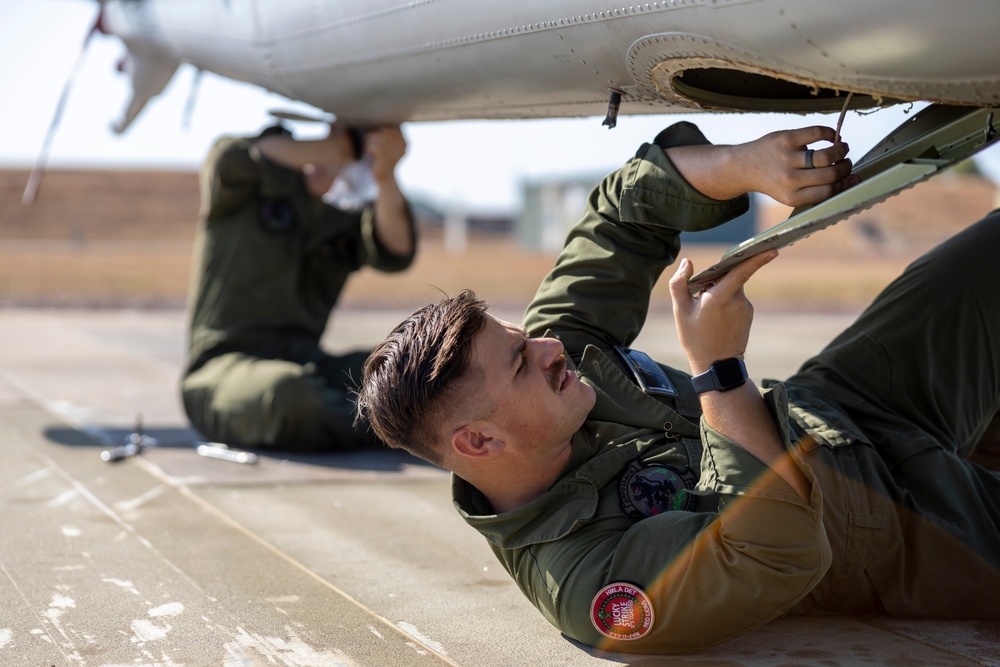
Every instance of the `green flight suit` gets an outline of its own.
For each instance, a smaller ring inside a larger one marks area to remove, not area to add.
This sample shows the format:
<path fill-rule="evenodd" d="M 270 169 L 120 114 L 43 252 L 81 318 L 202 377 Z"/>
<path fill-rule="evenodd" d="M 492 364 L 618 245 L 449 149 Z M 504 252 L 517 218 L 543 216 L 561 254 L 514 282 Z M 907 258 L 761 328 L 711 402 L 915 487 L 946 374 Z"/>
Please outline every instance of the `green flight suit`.
<path fill-rule="evenodd" d="M 349 275 L 365 265 L 384 271 L 400 271 L 410 266 L 414 255 L 398 256 L 384 249 L 375 234 L 373 206 L 354 213 L 331 207 L 307 191 L 301 173 L 262 157 L 253 138 L 224 138 L 215 143 L 201 172 L 202 224 L 195 244 L 196 265 L 191 287 L 188 359 L 182 383 L 182 400 L 191 423 L 209 439 L 239 445 L 301 449 L 343 449 L 376 444 L 365 424 L 354 429 L 354 407 L 350 391 L 361 376 L 361 367 L 370 349 L 334 357 L 320 348 L 321 337 Z"/>
<path fill-rule="evenodd" d="M 563 342 L 582 379 L 596 390 L 596 405 L 573 440 L 571 460 L 548 492 L 518 509 L 496 516 L 483 494 L 460 478 L 453 477 L 453 500 L 465 520 L 482 533 L 501 562 L 546 619 L 570 637 L 601 649 L 641 653 L 685 653 L 727 639 L 785 614 L 821 610 L 847 613 L 945 617 L 1000 617 L 1000 476 L 964 459 L 983 434 L 1000 401 L 1000 211 L 917 262 L 862 315 L 857 323 L 784 383 L 768 381 L 761 391 L 791 458 L 810 483 L 809 499 L 804 501 L 766 465 L 704 423 L 689 374 L 661 365 L 677 396 L 644 394 L 614 348 L 633 342 L 645 321 L 652 285 L 679 254 L 679 231 L 697 231 L 720 224 L 745 210 L 745 198 L 722 203 L 704 197 L 684 181 L 659 147 L 707 142 L 694 126 L 683 122 L 669 128 L 593 191 L 584 218 L 571 232 L 553 271 L 542 283 L 524 318 L 529 335 L 553 334 Z"/>

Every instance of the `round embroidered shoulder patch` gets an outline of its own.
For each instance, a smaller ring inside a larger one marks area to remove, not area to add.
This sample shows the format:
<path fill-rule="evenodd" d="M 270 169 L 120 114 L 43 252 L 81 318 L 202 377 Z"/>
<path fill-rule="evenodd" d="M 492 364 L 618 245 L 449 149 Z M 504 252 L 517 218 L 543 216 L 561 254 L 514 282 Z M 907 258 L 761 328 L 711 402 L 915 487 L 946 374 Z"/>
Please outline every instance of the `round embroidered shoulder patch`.
<path fill-rule="evenodd" d="M 620 507 L 627 515 L 635 517 L 650 517 L 668 511 L 693 509 L 694 497 L 689 493 L 694 484 L 688 480 L 686 476 L 672 466 L 660 464 L 645 465 L 641 462 L 635 461 L 625 470 L 619 481 L 619 491 Z"/>
<path fill-rule="evenodd" d="M 290 200 L 279 198 L 268 198 L 261 201 L 259 212 L 259 222 L 265 231 L 275 234 L 282 234 L 291 230 L 295 225 L 295 210 Z"/>
<path fill-rule="evenodd" d="M 592 602 L 591 619 L 594 626 L 602 635 L 618 640 L 633 640 L 641 638 L 651 629 L 654 618 L 652 603 L 643 590 L 625 582 L 616 582 L 606 586 L 599 591 Z"/>

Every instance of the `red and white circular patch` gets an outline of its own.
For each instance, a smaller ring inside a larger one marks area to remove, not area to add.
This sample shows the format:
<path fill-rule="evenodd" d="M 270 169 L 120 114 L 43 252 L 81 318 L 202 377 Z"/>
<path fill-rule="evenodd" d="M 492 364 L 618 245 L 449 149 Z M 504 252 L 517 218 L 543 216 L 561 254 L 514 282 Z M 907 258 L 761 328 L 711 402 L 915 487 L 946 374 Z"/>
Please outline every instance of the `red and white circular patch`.
<path fill-rule="evenodd" d="M 594 626 L 602 635 L 618 640 L 633 640 L 641 638 L 651 629 L 654 618 L 652 603 L 644 591 L 630 584 L 623 582 L 616 582 L 606 586 L 599 591 L 592 602 L 591 619 Z"/>

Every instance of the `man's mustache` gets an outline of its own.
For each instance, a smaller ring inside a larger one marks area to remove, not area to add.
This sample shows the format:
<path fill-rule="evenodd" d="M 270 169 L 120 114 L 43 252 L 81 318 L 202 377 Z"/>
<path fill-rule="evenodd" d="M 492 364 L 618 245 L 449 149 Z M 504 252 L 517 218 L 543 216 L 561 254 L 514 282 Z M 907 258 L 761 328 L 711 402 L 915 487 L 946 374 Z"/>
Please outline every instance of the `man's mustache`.
<path fill-rule="evenodd" d="M 550 383 L 556 392 L 561 386 L 567 366 L 567 361 L 565 355 L 561 354 L 555 361 L 550 369 Z"/>

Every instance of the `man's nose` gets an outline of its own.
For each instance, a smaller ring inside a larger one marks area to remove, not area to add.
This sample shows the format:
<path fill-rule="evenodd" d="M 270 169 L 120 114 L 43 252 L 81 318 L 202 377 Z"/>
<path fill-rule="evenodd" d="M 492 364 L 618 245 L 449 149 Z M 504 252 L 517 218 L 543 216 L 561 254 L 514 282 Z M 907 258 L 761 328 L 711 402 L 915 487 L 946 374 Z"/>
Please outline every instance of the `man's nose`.
<path fill-rule="evenodd" d="M 552 338 L 534 338 L 536 359 L 541 367 L 546 369 L 552 366 L 564 353 L 564 346 L 558 339 Z"/>

